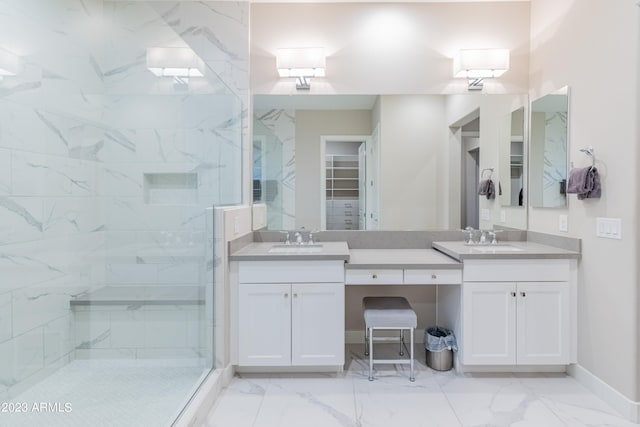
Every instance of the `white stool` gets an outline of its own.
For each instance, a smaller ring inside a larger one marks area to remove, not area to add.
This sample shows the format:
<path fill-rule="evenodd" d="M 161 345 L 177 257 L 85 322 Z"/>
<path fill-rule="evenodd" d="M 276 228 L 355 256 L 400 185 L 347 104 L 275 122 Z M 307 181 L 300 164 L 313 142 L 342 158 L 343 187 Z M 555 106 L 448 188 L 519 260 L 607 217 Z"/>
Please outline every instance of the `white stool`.
<path fill-rule="evenodd" d="M 365 326 L 365 355 L 369 355 L 369 380 L 373 382 L 373 367 L 374 363 L 385 363 L 410 364 L 410 381 L 415 381 L 414 370 L 414 331 L 417 326 L 417 318 L 416 314 L 404 297 L 364 297 L 363 303 Z M 403 349 L 404 345 L 404 330 L 410 330 L 410 346 L 409 350 L 410 356 L 409 360 L 405 359 L 374 359 L 373 341 L 386 341 L 390 338 L 374 338 L 373 333 L 375 329 L 400 330 L 400 356 L 404 355 Z"/>

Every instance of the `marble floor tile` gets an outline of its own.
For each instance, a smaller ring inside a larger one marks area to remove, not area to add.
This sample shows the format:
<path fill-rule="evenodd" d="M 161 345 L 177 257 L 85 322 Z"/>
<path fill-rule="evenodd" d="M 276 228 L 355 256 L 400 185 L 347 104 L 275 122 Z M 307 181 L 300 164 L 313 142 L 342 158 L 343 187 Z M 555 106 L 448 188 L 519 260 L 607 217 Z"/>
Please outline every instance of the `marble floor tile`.
<path fill-rule="evenodd" d="M 625 420 L 618 413 L 572 378 L 564 374 L 458 374 L 453 371 L 439 372 L 425 366 L 424 349 L 417 344 L 415 354 L 415 382 L 409 382 L 409 366 L 400 364 L 376 365 L 373 382 L 368 380 L 368 362 L 361 345 L 349 345 L 345 351 L 345 371 L 337 374 L 286 374 L 238 375 L 221 395 L 210 411 L 205 425 L 209 427 L 230 426 L 281 427 L 286 426 L 391 427 L 441 426 L 445 427 L 470 426 L 565 427 L 596 426 L 635 427 L 640 426 Z M 389 344 L 376 344 L 376 357 L 391 358 L 397 356 L 397 346 Z"/>

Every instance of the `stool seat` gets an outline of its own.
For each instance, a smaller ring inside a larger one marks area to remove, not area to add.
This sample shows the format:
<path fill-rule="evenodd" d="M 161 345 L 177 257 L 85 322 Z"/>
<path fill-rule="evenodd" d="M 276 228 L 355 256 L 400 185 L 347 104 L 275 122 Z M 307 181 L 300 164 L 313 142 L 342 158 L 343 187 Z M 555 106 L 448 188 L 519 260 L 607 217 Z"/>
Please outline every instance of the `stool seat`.
<path fill-rule="evenodd" d="M 375 363 L 397 363 L 410 365 L 410 373 L 409 377 L 410 381 L 415 381 L 414 370 L 414 331 L 417 326 L 417 317 L 415 312 L 411 307 L 406 298 L 400 297 L 384 296 L 386 297 L 367 297 L 363 298 L 363 306 L 365 325 L 365 355 L 369 355 L 369 380 L 373 382 L 373 367 Z M 410 337 L 409 360 L 403 359 L 374 359 L 373 352 L 373 344 L 375 340 L 388 340 L 384 338 L 374 337 L 374 331 L 377 329 L 396 329 L 400 330 L 400 356 L 404 356 L 403 349 L 406 348 L 404 341 L 404 330 L 410 330 Z"/>
<path fill-rule="evenodd" d="M 364 317 L 365 323 L 367 327 L 382 328 L 417 328 L 417 317 L 405 297 L 366 297 L 363 299 Z"/>

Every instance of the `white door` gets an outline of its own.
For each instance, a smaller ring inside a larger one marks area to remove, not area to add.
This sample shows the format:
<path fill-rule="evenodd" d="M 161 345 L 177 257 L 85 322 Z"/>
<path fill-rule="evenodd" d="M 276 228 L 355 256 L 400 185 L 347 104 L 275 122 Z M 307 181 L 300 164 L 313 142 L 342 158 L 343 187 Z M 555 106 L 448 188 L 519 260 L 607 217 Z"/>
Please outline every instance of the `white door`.
<path fill-rule="evenodd" d="M 516 326 L 516 284 L 511 282 L 496 283 L 486 282 L 464 282 L 463 287 L 463 299 L 462 303 L 463 323 L 463 337 L 461 350 L 463 354 L 463 363 L 467 365 L 512 365 L 516 363 L 516 344 L 515 340 Z"/>
<path fill-rule="evenodd" d="M 366 144 L 364 141 L 358 148 L 358 200 L 358 229 L 363 230 L 367 229 L 366 224 Z"/>
<path fill-rule="evenodd" d="M 344 283 L 305 283 L 305 284 L 292 284 L 292 365 L 344 365 Z"/>
<path fill-rule="evenodd" d="M 569 364 L 570 349 L 569 284 L 565 282 L 518 282 L 517 287 L 517 293 L 518 304 L 517 311 L 517 358 L 518 364 L 531 365 L 558 364 Z"/>
<path fill-rule="evenodd" d="M 239 284 L 239 366 L 275 366 L 290 365 L 291 359 L 291 284 Z"/>

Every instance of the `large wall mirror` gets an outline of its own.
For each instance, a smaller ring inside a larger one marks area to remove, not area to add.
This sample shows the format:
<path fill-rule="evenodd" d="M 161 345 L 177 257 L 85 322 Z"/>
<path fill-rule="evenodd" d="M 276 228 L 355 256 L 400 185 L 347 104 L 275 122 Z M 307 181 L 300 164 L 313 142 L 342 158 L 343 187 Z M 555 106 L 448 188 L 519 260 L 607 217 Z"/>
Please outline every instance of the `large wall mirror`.
<path fill-rule="evenodd" d="M 475 110 L 480 129 L 473 135 L 480 140 L 476 170 L 499 165 L 498 154 L 507 159 L 506 170 L 512 171 L 502 190 L 510 197 L 486 201 L 496 223 L 519 228 L 526 228 L 526 211 L 506 215 L 515 223 L 499 221 L 501 205 L 521 207 L 525 183 L 524 108 L 526 95 L 490 94 L 433 95 L 255 95 L 253 101 L 253 202 L 267 205 L 267 229 L 348 230 L 415 230 L 456 229 L 460 227 L 462 158 L 465 134 L 462 119 Z M 508 119 L 504 148 L 498 146 L 501 117 Z M 470 196 L 479 198 L 475 186 Z"/>
<path fill-rule="evenodd" d="M 568 167 L 568 147 L 569 91 L 568 86 L 533 101 L 531 105 L 530 134 L 529 182 L 531 207 L 560 208 L 565 207 L 567 203 L 566 192 L 566 183 Z"/>

